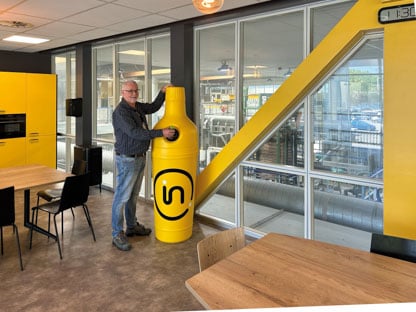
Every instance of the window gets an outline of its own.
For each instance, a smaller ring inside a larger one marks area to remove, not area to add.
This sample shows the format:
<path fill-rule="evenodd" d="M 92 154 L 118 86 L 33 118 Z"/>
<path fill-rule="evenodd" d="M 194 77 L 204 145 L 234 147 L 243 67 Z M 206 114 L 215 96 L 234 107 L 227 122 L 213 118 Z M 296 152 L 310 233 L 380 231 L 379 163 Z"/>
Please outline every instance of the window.
<path fill-rule="evenodd" d="M 57 167 L 69 172 L 73 161 L 73 147 L 75 143 L 75 118 L 67 117 L 66 114 L 66 98 L 76 98 L 75 81 L 75 68 L 76 62 L 75 51 L 53 55 L 52 62 L 53 71 L 57 76 L 57 130 L 58 134 L 57 139 Z"/>
<path fill-rule="evenodd" d="M 317 239 L 368 250 L 372 228 L 370 222 L 375 221 L 374 226 L 379 227 L 383 209 L 383 44 L 382 35 L 367 36 L 328 77 L 290 112 L 283 121 L 267 134 L 247 159 L 238 165 L 233 175 L 224 181 L 215 194 L 200 206 L 197 213 L 219 223 L 243 225 L 253 232 L 276 232 Z M 195 55 L 201 60 L 196 75 L 199 79 L 200 138 L 200 169 L 206 167 L 236 133 L 261 107 L 326 35 L 356 1 L 332 1 L 308 5 L 237 20 L 233 23 L 205 26 L 195 30 L 196 43 Z M 214 72 L 214 64 L 220 59 L 221 63 L 217 68 L 228 68 L 224 74 Z"/>
<path fill-rule="evenodd" d="M 93 114 L 93 140 L 103 148 L 103 185 L 114 189 L 115 178 L 114 171 L 114 140 L 112 122 L 112 114 L 121 99 L 121 85 L 124 81 L 133 80 L 137 82 L 139 89 L 139 102 L 151 102 L 157 95 L 161 87 L 170 82 L 170 37 L 166 35 L 144 37 L 108 45 L 97 46 L 93 48 L 93 53 L 95 65 L 95 96 Z M 150 199 L 151 194 L 150 170 L 146 172 L 140 195 Z M 163 114 L 163 109 L 149 118 L 149 125 L 154 125 Z"/>
<path fill-rule="evenodd" d="M 311 95 L 312 109 L 312 175 L 321 175 L 312 179 L 315 218 L 314 225 L 317 239 L 334 242 L 342 245 L 353 236 L 358 237 L 356 247 L 368 250 L 371 232 L 382 231 L 383 227 L 383 74 L 383 38 L 379 35 L 365 39 L 354 53 L 346 58 L 345 62 Z"/>

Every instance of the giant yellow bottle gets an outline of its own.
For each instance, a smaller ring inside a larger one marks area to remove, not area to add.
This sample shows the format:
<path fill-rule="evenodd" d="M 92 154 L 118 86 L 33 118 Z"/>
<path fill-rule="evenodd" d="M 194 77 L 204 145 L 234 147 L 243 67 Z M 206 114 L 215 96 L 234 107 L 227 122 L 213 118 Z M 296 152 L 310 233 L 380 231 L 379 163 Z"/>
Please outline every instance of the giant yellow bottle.
<path fill-rule="evenodd" d="M 152 169 L 154 200 L 154 213 L 155 235 L 158 240 L 168 243 L 175 243 L 184 241 L 191 237 L 194 217 L 195 185 L 198 153 L 198 138 L 196 125 L 186 116 L 184 87 L 168 87 L 166 91 L 165 106 L 165 113 L 162 119 L 154 126 L 155 130 L 170 127 L 176 129 L 176 136 L 172 141 L 165 138 L 156 138 L 152 140 Z"/>

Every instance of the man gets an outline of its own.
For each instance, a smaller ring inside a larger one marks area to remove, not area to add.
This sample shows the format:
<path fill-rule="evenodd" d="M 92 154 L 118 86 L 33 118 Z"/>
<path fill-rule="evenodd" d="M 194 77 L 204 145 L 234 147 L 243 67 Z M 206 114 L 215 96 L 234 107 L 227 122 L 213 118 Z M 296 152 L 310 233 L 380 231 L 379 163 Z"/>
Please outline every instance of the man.
<path fill-rule="evenodd" d="M 126 81 L 121 85 L 122 99 L 112 114 L 114 132 L 116 141 L 114 145 L 117 175 L 116 176 L 116 187 L 113 200 L 112 209 L 112 242 L 120 250 L 127 251 L 131 249 L 131 245 L 128 241 L 126 236 L 131 236 L 138 235 L 143 236 L 151 234 L 151 230 L 138 222 L 136 215 L 136 205 L 137 199 L 141 186 L 145 165 L 146 158 L 145 154 L 150 145 L 150 140 L 159 137 L 164 137 L 170 139 L 175 135 L 175 130 L 167 128 L 156 130 L 152 130 L 148 128 L 145 115 L 154 113 L 160 109 L 165 100 L 165 89 L 171 85 L 164 86 L 160 91 L 155 100 L 151 103 L 142 103 L 137 101 L 138 97 L 138 84 L 134 81 Z M 126 221 L 126 232 L 123 231 L 123 207 Z"/>

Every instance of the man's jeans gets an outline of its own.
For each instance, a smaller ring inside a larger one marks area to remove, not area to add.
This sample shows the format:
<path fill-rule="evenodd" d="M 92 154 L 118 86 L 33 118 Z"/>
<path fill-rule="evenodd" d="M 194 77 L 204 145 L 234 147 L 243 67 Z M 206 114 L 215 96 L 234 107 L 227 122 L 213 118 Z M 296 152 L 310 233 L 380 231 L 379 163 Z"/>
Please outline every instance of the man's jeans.
<path fill-rule="evenodd" d="M 123 155 L 115 155 L 116 159 L 116 168 L 117 172 L 116 181 L 116 187 L 113 200 L 112 209 L 112 236 L 114 237 L 123 230 L 123 207 L 125 208 L 126 224 L 127 228 L 131 228 L 135 226 L 137 221 L 136 214 L 136 205 L 137 199 L 141 186 L 146 161 L 145 157 L 127 157 Z"/>

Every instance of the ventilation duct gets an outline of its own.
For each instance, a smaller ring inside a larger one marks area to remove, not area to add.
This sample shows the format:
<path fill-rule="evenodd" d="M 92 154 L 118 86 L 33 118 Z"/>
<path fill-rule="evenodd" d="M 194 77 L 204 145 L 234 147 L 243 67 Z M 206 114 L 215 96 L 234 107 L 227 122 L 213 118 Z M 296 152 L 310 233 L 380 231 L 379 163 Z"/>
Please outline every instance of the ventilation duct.
<path fill-rule="evenodd" d="M 383 207 L 382 203 L 376 202 L 330 193 L 319 191 L 314 192 L 314 214 L 315 218 L 325 221 L 369 232 L 379 233 L 383 233 Z M 243 183 L 244 187 L 244 200 L 250 202 L 292 213 L 304 215 L 304 188 L 272 182 L 261 180 L 256 180 L 245 178 Z M 230 178 L 218 189 L 218 194 L 231 197 L 235 196 L 234 178 Z"/>

